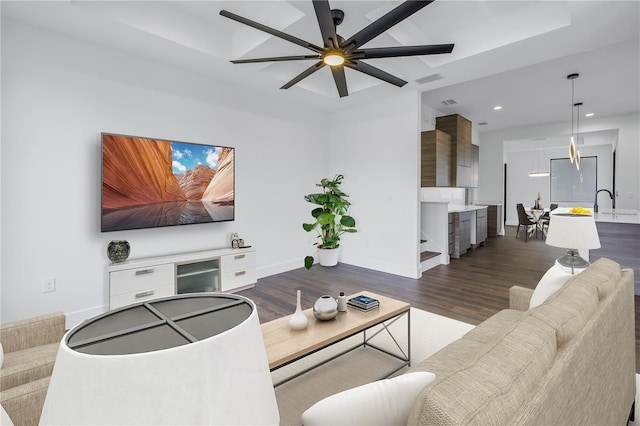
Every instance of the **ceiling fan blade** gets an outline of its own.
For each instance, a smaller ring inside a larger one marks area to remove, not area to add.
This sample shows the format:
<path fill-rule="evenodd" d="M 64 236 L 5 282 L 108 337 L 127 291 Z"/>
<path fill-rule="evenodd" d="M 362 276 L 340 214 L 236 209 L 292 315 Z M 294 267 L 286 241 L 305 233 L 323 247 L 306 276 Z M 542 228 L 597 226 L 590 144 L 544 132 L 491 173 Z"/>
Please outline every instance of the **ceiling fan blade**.
<path fill-rule="evenodd" d="M 320 47 L 291 35 L 256 22 L 227 11 L 222 9 L 219 13 L 223 16 L 262 31 L 311 50 L 321 54 L 324 50 Z"/>
<path fill-rule="evenodd" d="M 322 36 L 324 42 L 324 46 L 330 48 L 336 48 L 340 45 L 337 40 L 336 30 L 328 0 L 313 0 L 313 4 Z"/>
<path fill-rule="evenodd" d="M 451 53 L 454 47 L 454 44 L 441 44 L 437 45 L 402 46 L 394 47 L 375 48 L 365 49 L 361 49 L 354 52 L 350 55 L 350 58 L 359 59 L 387 58 L 392 57 L 429 55 L 438 54 L 446 54 Z"/>
<path fill-rule="evenodd" d="M 358 60 L 344 62 L 345 66 L 369 75 L 373 77 L 377 78 L 394 85 L 400 87 L 404 86 L 407 82 L 380 69 Z"/>
<path fill-rule="evenodd" d="M 406 1 L 346 40 L 340 45 L 345 49 L 346 53 L 350 53 L 403 20 L 425 7 L 435 0 L 428 0 L 426 1 Z"/>
<path fill-rule="evenodd" d="M 249 59 L 235 60 L 229 61 L 235 64 L 249 63 L 270 62 L 286 61 L 305 60 L 315 59 L 316 61 L 322 57 L 319 55 L 300 55 L 298 56 L 294 56 L 272 57 L 261 58 Z"/>
<path fill-rule="evenodd" d="M 326 65 L 323 61 L 318 61 L 317 63 L 308 68 L 293 79 L 281 87 L 281 89 L 287 89 L 298 83 L 300 81 L 312 74 L 320 69 Z"/>
<path fill-rule="evenodd" d="M 348 96 L 348 93 L 345 72 L 344 67 L 340 66 L 330 67 L 338 92 L 340 97 Z"/>

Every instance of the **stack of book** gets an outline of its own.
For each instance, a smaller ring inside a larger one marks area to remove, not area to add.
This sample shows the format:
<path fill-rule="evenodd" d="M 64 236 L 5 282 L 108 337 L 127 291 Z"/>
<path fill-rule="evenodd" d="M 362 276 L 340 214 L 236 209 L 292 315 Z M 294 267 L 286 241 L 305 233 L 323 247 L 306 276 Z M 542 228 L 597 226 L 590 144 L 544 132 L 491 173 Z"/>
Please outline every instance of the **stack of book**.
<path fill-rule="evenodd" d="M 379 301 L 376 299 L 362 295 L 357 296 L 349 299 L 347 305 L 358 310 L 364 311 L 368 311 L 379 307 Z"/>

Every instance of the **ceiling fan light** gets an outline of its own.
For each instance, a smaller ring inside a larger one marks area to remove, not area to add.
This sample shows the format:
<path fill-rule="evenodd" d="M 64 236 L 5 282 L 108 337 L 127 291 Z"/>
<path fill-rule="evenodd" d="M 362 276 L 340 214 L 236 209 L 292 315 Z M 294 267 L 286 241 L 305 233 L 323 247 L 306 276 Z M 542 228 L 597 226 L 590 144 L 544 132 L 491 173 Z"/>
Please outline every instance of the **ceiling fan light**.
<path fill-rule="evenodd" d="M 323 56 L 323 61 L 326 65 L 333 66 L 339 66 L 345 63 L 345 56 L 340 52 L 334 51 L 330 52 L 329 52 Z"/>

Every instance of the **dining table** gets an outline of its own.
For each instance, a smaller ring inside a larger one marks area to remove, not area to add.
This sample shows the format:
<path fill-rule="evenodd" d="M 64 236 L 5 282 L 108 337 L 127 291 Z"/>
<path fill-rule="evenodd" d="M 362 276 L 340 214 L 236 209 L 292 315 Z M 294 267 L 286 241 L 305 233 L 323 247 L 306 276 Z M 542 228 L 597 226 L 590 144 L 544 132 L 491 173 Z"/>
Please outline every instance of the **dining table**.
<path fill-rule="evenodd" d="M 548 208 L 544 208 L 526 207 L 525 210 L 527 213 L 531 215 L 536 223 L 536 226 L 531 228 L 529 231 L 529 236 L 531 236 L 539 230 L 541 231 L 544 237 L 546 237 L 546 230 L 544 229 L 543 222 L 541 219 L 542 215 L 546 212 L 548 212 L 551 210 Z"/>

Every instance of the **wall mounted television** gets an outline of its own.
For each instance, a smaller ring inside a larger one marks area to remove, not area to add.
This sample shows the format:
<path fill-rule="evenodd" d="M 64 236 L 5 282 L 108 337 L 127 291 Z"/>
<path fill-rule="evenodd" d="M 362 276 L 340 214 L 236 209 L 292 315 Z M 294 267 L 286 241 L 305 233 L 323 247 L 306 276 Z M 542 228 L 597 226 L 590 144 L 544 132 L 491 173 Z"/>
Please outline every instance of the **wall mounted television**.
<path fill-rule="evenodd" d="M 235 173 L 234 148 L 216 145 L 209 145 L 106 133 L 102 133 L 102 213 L 101 228 L 102 232 L 192 224 L 231 221 L 235 219 L 235 199 L 234 188 Z"/>

